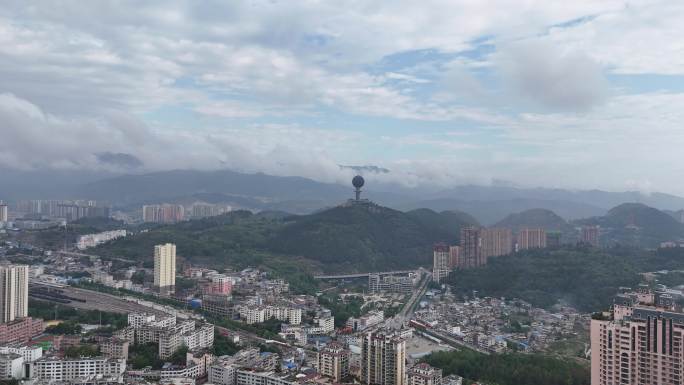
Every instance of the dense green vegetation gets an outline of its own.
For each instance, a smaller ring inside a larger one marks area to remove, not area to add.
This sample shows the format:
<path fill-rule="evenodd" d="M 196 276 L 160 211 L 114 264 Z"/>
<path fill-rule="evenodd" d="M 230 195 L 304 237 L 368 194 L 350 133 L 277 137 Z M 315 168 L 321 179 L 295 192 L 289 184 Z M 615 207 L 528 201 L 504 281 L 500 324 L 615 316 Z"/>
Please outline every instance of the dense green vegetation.
<path fill-rule="evenodd" d="M 273 251 L 287 255 L 300 255 L 323 263 L 326 269 L 367 271 L 411 267 L 431 262 L 431 248 L 434 243 L 442 241 L 453 243 L 457 241 L 460 227 L 465 222 L 459 222 L 454 215 L 445 216 L 426 209 L 406 213 L 378 206 L 353 206 L 349 207 L 337 207 L 307 216 L 294 217 L 270 238 L 269 246 Z"/>
<path fill-rule="evenodd" d="M 499 354 L 485 355 L 468 350 L 446 351 L 432 353 L 424 359 L 430 365 L 443 369 L 443 375 L 455 374 L 473 381 L 481 381 L 488 384 L 505 385 L 586 385 L 590 384 L 590 376 L 588 367 L 572 361 L 534 354 Z"/>
<path fill-rule="evenodd" d="M 132 365 L 133 369 L 141 369 L 150 365 L 154 369 L 160 369 L 164 362 L 158 356 L 158 344 L 153 342 L 145 344 L 129 345 L 129 358 L 128 362 Z"/>
<path fill-rule="evenodd" d="M 455 271 L 450 278 L 450 283 L 456 292 L 470 296 L 475 290 L 481 295 L 523 299 L 539 307 L 549 307 L 561 301 L 586 312 L 602 310 L 609 306 L 612 298 L 622 286 L 633 287 L 641 281 L 639 273 L 664 269 L 678 269 L 684 267 L 684 249 L 661 249 L 654 252 L 628 248 L 616 248 L 605 250 L 599 250 L 587 248 L 567 248 L 558 250 L 530 250 L 498 258 L 491 258 L 486 266 L 476 269 Z"/>
<path fill-rule="evenodd" d="M 346 297 L 344 302 L 338 295 L 333 296 L 328 294 L 318 296 L 318 301 L 320 305 L 330 310 L 335 320 L 335 327 L 341 327 L 345 325 L 348 318 L 353 317 L 359 317 L 361 314 L 361 307 L 363 304 L 363 299 L 359 297 Z"/>
<path fill-rule="evenodd" d="M 684 238 L 684 226 L 665 212 L 656 209 L 639 203 L 626 203 L 612 208 L 605 216 L 576 221 L 579 223 L 600 225 L 602 229 L 601 242 L 605 245 L 623 244 L 644 247 L 658 247 L 661 242 L 668 241 L 674 241 Z"/>
<path fill-rule="evenodd" d="M 82 330 L 81 326 L 78 322 L 74 321 L 67 321 L 54 325 L 48 326 L 45 330 L 46 333 L 51 334 L 60 334 L 73 335 L 80 334 Z"/>
<path fill-rule="evenodd" d="M 212 352 L 215 356 L 232 355 L 239 351 L 240 347 L 238 346 L 229 339 L 221 334 L 217 331 L 215 331 L 214 342 L 212 349 Z"/>
<path fill-rule="evenodd" d="M 80 345 L 76 346 L 71 346 L 65 349 L 65 356 L 70 358 L 89 357 L 94 357 L 100 355 L 99 347 L 96 345 Z"/>
<path fill-rule="evenodd" d="M 456 242 L 461 225 L 476 224 L 473 218 L 464 213 L 452 212 L 437 213 L 430 210 L 422 209 L 406 213 L 378 206 L 353 206 L 349 207 L 337 207 L 310 215 L 284 217 L 280 216 L 254 215 L 247 211 L 236 211 L 220 216 L 183 222 L 175 225 L 161 226 L 101 246 L 94 252 L 107 257 L 120 257 L 133 260 L 150 260 L 155 243 L 175 242 L 178 255 L 194 263 L 210 265 L 217 268 L 228 266 L 240 268 L 250 266 L 264 266 L 289 277 L 297 291 L 310 292 L 314 284 L 306 272 L 314 270 L 340 271 L 371 270 L 411 267 L 429 263 L 432 244 L 439 241 Z"/>

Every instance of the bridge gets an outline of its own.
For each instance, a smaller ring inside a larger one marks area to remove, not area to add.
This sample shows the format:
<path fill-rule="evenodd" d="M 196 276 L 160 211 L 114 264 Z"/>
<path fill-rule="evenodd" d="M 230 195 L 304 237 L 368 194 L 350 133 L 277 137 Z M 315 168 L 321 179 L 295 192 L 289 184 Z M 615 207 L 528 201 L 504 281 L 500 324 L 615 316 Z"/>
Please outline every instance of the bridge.
<path fill-rule="evenodd" d="M 406 274 L 418 271 L 415 269 L 413 270 L 403 270 L 383 272 L 379 272 L 357 273 L 353 274 L 333 275 L 324 275 L 314 276 L 314 279 L 325 280 L 348 279 L 363 278 L 367 278 L 370 274 L 387 275 L 391 275 Z"/>

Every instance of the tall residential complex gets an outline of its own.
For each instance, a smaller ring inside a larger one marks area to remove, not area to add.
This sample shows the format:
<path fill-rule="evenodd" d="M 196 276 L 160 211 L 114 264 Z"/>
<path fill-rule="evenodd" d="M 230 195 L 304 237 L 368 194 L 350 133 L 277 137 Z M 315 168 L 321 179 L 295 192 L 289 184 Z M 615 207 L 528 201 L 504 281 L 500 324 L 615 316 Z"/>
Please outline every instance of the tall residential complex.
<path fill-rule="evenodd" d="M 481 240 L 480 242 L 482 258 L 486 264 L 487 258 L 511 254 L 513 251 L 513 242 L 511 230 L 506 228 L 489 228 L 480 230 L 480 236 Z"/>
<path fill-rule="evenodd" d="M 2 203 L 0 203 L 0 222 L 7 222 L 8 220 L 8 207 L 6 204 Z"/>
<path fill-rule="evenodd" d="M 459 266 L 460 262 L 460 250 L 461 250 L 460 246 L 453 245 L 449 247 L 449 265 L 450 269 L 454 269 L 455 267 Z"/>
<path fill-rule="evenodd" d="M 144 205 L 142 209 L 143 219 L 144 222 L 167 223 L 175 223 L 184 220 L 184 207 L 181 205 L 163 204 L 161 205 Z"/>
<path fill-rule="evenodd" d="M 459 263 L 458 267 L 463 268 L 470 268 L 484 265 L 481 254 L 480 233 L 480 229 L 473 227 L 465 227 L 461 229 L 460 239 Z"/>
<path fill-rule="evenodd" d="M 600 230 L 599 226 L 584 226 L 581 228 L 580 241 L 581 243 L 592 246 L 598 248 L 600 244 L 599 239 Z"/>
<path fill-rule="evenodd" d="M 593 315 L 591 322 L 591 385 L 614 385 L 621 384 L 666 385 L 682 384 L 684 380 L 684 354 L 682 350 L 684 343 L 684 315 L 670 294 L 662 292 L 652 292 L 645 286 L 636 291 L 615 296 L 612 311 Z"/>
<path fill-rule="evenodd" d="M 174 244 L 169 243 L 162 245 L 156 245 L 154 251 L 154 286 L 160 288 L 173 288 L 175 285 L 176 263 L 176 245 Z"/>
<path fill-rule="evenodd" d="M 536 228 L 524 228 L 519 231 L 517 239 L 517 250 L 522 250 L 538 248 L 546 248 L 546 234 L 544 229 Z"/>
<path fill-rule="evenodd" d="M 349 376 L 350 352 L 349 350 L 345 349 L 343 345 L 338 343 L 329 344 L 319 352 L 317 361 L 318 371 L 320 374 L 331 378 L 336 383 L 342 383 Z"/>
<path fill-rule="evenodd" d="M 0 322 L 7 323 L 19 318 L 27 317 L 28 303 L 28 288 L 29 270 L 27 265 L 4 265 L 0 267 L 0 311 L 2 312 Z"/>
<path fill-rule="evenodd" d="M 446 244 L 440 243 L 433 246 L 433 279 L 436 283 L 440 283 L 444 278 L 448 277 L 451 270 L 450 263 L 450 253 L 449 248 Z"/>
<path fill-rule="evenodd" d="M 406 342 L 402 337 L 397 334 L 386 334 L 379 332 L 373 332 L 365 335 L 363 341 L 362 347 L 361 368 L 361 383 L 369 385 L 405 385 L 406 369 L 405 363 L 406 357 Z"/>

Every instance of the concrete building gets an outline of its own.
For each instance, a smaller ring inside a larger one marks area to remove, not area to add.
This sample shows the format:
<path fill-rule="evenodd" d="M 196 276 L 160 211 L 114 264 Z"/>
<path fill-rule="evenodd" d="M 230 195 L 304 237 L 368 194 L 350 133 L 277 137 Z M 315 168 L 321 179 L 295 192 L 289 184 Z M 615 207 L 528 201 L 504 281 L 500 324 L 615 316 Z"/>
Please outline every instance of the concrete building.
<path fill-rule="evenodd" d="M 4 346 L 0 348 L 0 354 L 19 354 L 24 358 L 24 362 L 32 362 L 41 358 L 42 357 L 43 349 L 37 346 Z"/>
<path fill-rule="evenodd" d="M 0 203 L 0 222 L 8 222 L 8 207 L 6 204 L 2 203 Z"/>
<path fill-rule="evenodd" d="M 416 365 L 409 369 L 407 375 L 407 379 L 408 385 L 442 385 L 442 369 L 435 368 L 426 363 L 421 363 Z"/>
<path fill-rule="evenodd" d="M 482 257 L 480 231 L 478 228 L 468 226 L 461 229 L 460 240 L 459 265 L 456 267 L 466 269 L 484 265 L 484 260 Z"/>
<path fill-rule="evenodd" d="M 485 264 L 489 257 L 494 257 L 508 255 L 513 252 L 513 241 L 511 229 L 501 228 L 488 228 L 480 230 L 480 241 L 482 262 Z"/>
<path fill-rule="evenodd" d="M 682 384 L 684 380 L 684 353 L 682 349 L 684 341 L 684 313 L 677 309 L 673 297 L 665 293 L 654 293 L 645 288 L 634 292 L 615 296 L 613 310 L 592 316 L 590 331 L 591 347 L 591 385 L 637 384 L 662 385 Z"/>
<path fill-rule="evenodd" d="M 19 379 L 24 378 L 24 359 L 22 355 L 14 353 L 2 353 L 0 356 L 0 380 L 7 379 Z"/>
<path fill-rule="evenodd" d="M 383 322 L 384 320 L 384 312 L 381 310 L 373 310 L 364 315 L 358 318 L 350 317 L 347 321 L 345 325 L 355 331 L 362 331 Z"/>
<path fill-rule="evenodd" d="M 98 378 L 111 378 L 113 382 L 122 382 L 121 378 L 126 368 L 126 362 L 122 359 L 112 359 L 101 357 L 66 359 L 60 359 L 53 357 L 45 357 L 31 364 L 31 379 L 61 381 L 67 381 L 79 379 Z"/>
<path fill-rule="evenodd" d="M 30 317 L 25 317 L 6 323 L 0 323 L 0 344 L 26 343 L 28 341 L 32 338 L 43 333 L 45 327 L 42 319 L 34 319 Z"/>
<path fill-rule="evenodd" d="M 181 205 L 164 204 L 160 205 L 144 205 L 142 209 L 144 222 L 165 223 L 176 223 L 182 221 L 184 218 L 184 207 Z"/>
<path fill-rule="evenodd" d="M 168 243 L 163 245 L 156 245 L 154 251 L 154 286 L 161 290 L 163 289 L 172 291 L 175 286 L 176 262 L 176 245 L 174 244 Z"/>
<path fill-rule="evenodd" d="M 460 265 L 460 250 L 461 250 L 460 246 L 454 245 L 453 245 L 449 247 L 449 266 L 452 271 L 455 268 Z"/>
<path fill-rule="evenodd" d="M 325 347 L 318 353 L 317 366 L 319 373 L 330 378 L 336 383 L 343 383 L 349 375 L 349 371 L 350 351 L 344 348 L 344 346 L 338 343 L 331 343 Z"/>
<path fill-rule="evenodd" d="M 581 228 L 580 241 L 583 244 L 589 245 L 597 248 L 600 246 L 600 226 L 584 226 Z"/>
<path fill-rule="evenodd" d="M 29 268 L 25 265 L 5 265 L 0 267 L 0 322 L 5 323 L 13 321 L 27 316 L 28 306 L 28 288 Z"/>
<path fill-rule="evenodd" d="M 127 232 L 124 228 L 120 230 L 114 230 L 101 232 L 99 233 L 87 234 L 79 236 L 76 243 L 76 247 L 80 250 L 84 250 L 88 248 L 95 247 L 103 243 L 119 238 L 127 236 Z"/>
<path fill-rule="evenodd" d="M 517 250 L 523 250 L 539 248 L 546 248 L 546 234 L 544 229 L 536 228 L 524 228 L 519 231 L 517 239 Z"/>
<path fill-rule="evenodd" d="M 409 293 L 413 290 L 416 279 L 416 274 L 412 272 L 407 274 L 390 274 L 370 273 L 368 286 L 371 293 L 385 292 L 404 293 Z"/>
<path fill-rule="evenodd" d="M 406 340 L 397 334 L 386 334 L 379 332 L 373 332 L 365 335 L 362 343 L 361 362 L 361 382 L 368 385 L 372 384 L 377 385 L 404 385 L 406 374 Z"/>
<path fill-rule="evenodd" d="M 115 337 L 102 339 L 99 343 L 100 351 L 102 355 L 108 358 L 120 358 L 128 361 L 128 354 L 130 341 Z"/>
<path fill-rule="evenodd" d="M 440 243 L 433 246 L 433 280 L 437 283 L 443 282 L 445 278 L 447 278 L 451 271 L 450 264 L 450 257 L 449 248 L 446 244 Z"/>

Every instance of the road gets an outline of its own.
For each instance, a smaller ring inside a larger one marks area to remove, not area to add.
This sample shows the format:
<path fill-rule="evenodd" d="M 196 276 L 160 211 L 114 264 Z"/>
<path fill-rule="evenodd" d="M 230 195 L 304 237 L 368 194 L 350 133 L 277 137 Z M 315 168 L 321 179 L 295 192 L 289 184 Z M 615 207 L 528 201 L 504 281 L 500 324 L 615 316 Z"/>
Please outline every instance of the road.
<path fill-rule="evenodd" d="M 314 279 L 323 280 L 346 279 L 360 278 L 367 277 L 371 274 L 388 275 L 402 274 L 406 274 L 417 271 L 415 269 L 413 270 L 403 270 L 397 271 L 379 272 L 357 273 L 352 274 L 332 275 L 324 275 L 314 276 Z"/>
<path fill-rule="evenodd" d="M 419 285 L 418 289 L 415 289 L 408 301 L 403 306 L 401 311 L 392 318 L 385 321 L 385 329 L 398 330 L 402 328 L 412 317 L 419 300 L 422 298 L 432 277 L 430 273 L 426 271 L 424 278 Z"/>

